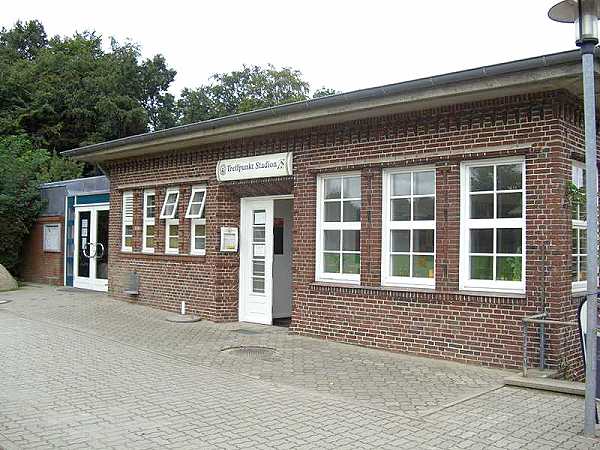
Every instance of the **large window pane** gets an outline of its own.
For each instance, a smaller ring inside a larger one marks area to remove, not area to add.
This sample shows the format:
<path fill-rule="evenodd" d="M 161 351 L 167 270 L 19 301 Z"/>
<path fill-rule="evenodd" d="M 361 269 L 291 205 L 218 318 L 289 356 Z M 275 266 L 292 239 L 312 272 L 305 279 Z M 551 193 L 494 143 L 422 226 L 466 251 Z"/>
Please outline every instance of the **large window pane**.
<path fill-rule="evenodd" d="M 360 185 L 360 177 L 345 177 L 343 180 L 343 190 L 344 188 L 343 194 L 344 198 L 361 198 Z"/>
<path fill-rule="evenodd" d="M 325 199 L 337 199 L 341 198 L 341 189 L 342 185 L 341 178 L 326 178 L 324 181 L 325 195 Z"/>
<path fill-rule="evenodd" d="M 414 175 L 414 195 L 423 195 L 434 194 L 435 178 L 435 171 L 428 171 L 426 172 L 416 172 Z"/>
<path fill-rule="evenodd" d="M 501 193 L 497 194 L 497 218 L 518 218 L 522 217 L 522 193 Z"/>
<path fill-rule="evenodd" d="M 360 251 L 360 231 L 356 230 L 343 230 L 343 240 L 342 251 Z"/>
<path fill-rule="evenodd" d="M 340 273 L 340 253 L 324 253 L 324 272 L 329 273 Z"/>
<path fill-rule="evenodd" d="M 338 200 L 333 202 L 324 202 L 324 222 L 341 222 L 341 204 Z"/>
<path fill-rule="evenodd" d="M 522 253 L 522 231 L 521 227 L 516 229 L 497 229 L 497 253 L 508 254 L 515 254 Z"/>
<path fill-rule="evenodd" d="M 360 274 L 360 254 L 342 254 L 342 272 L 346 274 Z"/>
<path fill-rule="evenodd" d="M 360 212 L 361 200 L 352 200 L 350 201 L 343 201 L 343 222 L 360 222 Z"/>
<path fill-rule="evenodd" d="M 391 219 L 393 221 L 409 221 L 411 216 L 411 208 L 410 199 L 406 198 L 407 199 L 391 199 L 391 206 L 392 210 Z"/>
<path fill-rule="evenodd" d="M 419 253 L 433 253 L 434 249 L 434 230 L 413 230 L 413 251 Z"/>
<path fill-rule="evenodd" d="M 472 219 L 476 219 L 493 218 L 494 214 L 494 194 L 479 194 L 475 195 L 470 195 L 470 215 Z"/>
<path fill-rule="evenodd" d="M 434 197 L 425 197 L 421 198 L 414 198 L 414 216 L 413 220 L 434 220 Z"/>
<path fill-rule="evenodd" d="M 471 256 L 470 259 L 471 279 L 493 280 L 493 256 Z"/>
<path fill-rule="evenodd" d="M 391 260 L 392 265 L 391 272 L 392 276 L 405 277 L 410 277 L 410 255 L 392 255 Z"/>
<path fill-rule="evenodd" d="M 470 229 L 470 253 L 493 253 L 493 229 Z"/>
<path fill-rule="evenodd" d="M 578 269 L 578 257 L 576 256 L 574 257 L 572 257 L 572 282 L 576 282 L 579 281 L 578 278 L 579 274 Z"/>
<path fill-rule="evenodd" d="M 522 258 L 519 256 L 498 256 L 496 262 L 496 279 L 503 281 L 521 281 L 522 275 Z"/>
<path fill-rule="evenodd" d="M 410 230 L 391 230 L 391 244 L 392 252 L 410 252 Z"/>
<path fill-rule="evenodd" d="M 522 164 L 511 164 L 507 165 L 500 165 L 496 167 L 497 173 L 497 190 L 513 190 L 522 189 Z"/>
<path fill-rule="evenodd" d="M 494 191 L 494 166 L 487 166 L 485 167 L 474 167 L 470 169 L 470 192 L 487 191 Z"/>
<path fill-rule="evenodd" d="M 424 278 L 433 278 L 434 274 L 434 257 L 427 255 L 413 255 L 413 277 Z"/>
<path fill-rule="evenodd" d="M 395 174 L 391 176 L 392 182 L 392 196 L 402 196 L 411 195 L 411 173 L 403 173 L 401 174 Z"/>
<path fill-rule="evenodd" d="M 324 249 L 332 251 L 340 251 L 340 230 L 324 230 Z"/>

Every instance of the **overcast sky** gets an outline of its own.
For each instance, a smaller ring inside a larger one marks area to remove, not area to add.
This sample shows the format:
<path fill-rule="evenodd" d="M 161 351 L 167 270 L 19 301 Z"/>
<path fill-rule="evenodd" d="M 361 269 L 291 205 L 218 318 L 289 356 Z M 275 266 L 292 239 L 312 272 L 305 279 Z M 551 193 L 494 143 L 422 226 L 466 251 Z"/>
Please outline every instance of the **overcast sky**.
<path fill-rule="evenodd" d="M 247 64 L 286 66 L 299 69 L 313 89 L 323 86 L 348 91 L 575 48 L 572 25 L 558 24 L 547 19 L 547 11 L 555 0 L 347 0 L 243 1 L 223 0 L 203 1 L 105 0 L 92 2 L 80 0 L 3 1 L 0 16 L 0 26 L 11 27 L 16 20 L 39 19 L 49 35 L 69 35 L 76 31 L 95 30 L 105 37 L 114 36 L 119 40 L 130 39 L 142 45 L 144 57 L 160 52 L 178 73 L 172 91 L 176 95 L 182 87 L 195 87 L 205 82 L 212 73 L 230 71 Z"/>

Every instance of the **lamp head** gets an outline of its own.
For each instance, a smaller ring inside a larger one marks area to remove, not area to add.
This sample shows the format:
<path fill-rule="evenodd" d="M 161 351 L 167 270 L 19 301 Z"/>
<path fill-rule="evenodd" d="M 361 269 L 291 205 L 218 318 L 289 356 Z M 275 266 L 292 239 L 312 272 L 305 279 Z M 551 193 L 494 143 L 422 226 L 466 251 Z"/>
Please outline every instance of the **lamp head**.
<path fill-rule="evenodd" d="M 579 46 L 589 43 L 598 44 L 598 19 L 600 16 L 600 0 L 563 0 L 552 7 L 548 13 L 549 18 L 555 21 L 565 23 L 575 23 L 576 43 Z"/>

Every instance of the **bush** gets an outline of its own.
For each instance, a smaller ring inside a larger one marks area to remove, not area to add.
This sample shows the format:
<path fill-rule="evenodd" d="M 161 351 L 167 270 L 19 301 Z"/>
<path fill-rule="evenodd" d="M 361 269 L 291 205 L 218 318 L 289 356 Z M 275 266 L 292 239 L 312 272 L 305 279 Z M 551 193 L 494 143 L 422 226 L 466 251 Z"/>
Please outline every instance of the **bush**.
<path fill-rule="evenodd" d="M 82 165 L 42 149 L 35 149 L 26 135 L 0 137 L 0 264 L 4 265 L 13 275 L 17 275 L 23 244 L 32 226 L 44 207 L 39 188 L 40 183 L 75 178 L 82 174 Z"/>

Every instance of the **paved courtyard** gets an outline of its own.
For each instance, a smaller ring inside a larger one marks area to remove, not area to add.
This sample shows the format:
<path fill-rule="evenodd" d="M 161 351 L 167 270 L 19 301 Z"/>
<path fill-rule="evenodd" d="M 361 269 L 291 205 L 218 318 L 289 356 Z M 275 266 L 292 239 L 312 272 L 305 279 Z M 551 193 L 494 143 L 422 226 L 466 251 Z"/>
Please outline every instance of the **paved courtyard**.
<path fill-rule="evenodd" d="M 0 294 L 0 300 L 12 300 L 0 306 L 0 449 L 45 448 L 349 448 L 600 448 L 600 441 L 581 436 L 583 400 L 578 397 L 505 387 L 500 382 L 508 372 L 402 355 L 290 335 L 285 328 L 233 323 L 220 325 L 208 322 L 181 324 L 165 321 L 170 313 L 110 299 L 107 295 L 70 289 L 31 285 L 16 291 Z M 246 355 L 224 350 L 240 346 L 263 346 L 273 349 L 271 353 Z"/>

